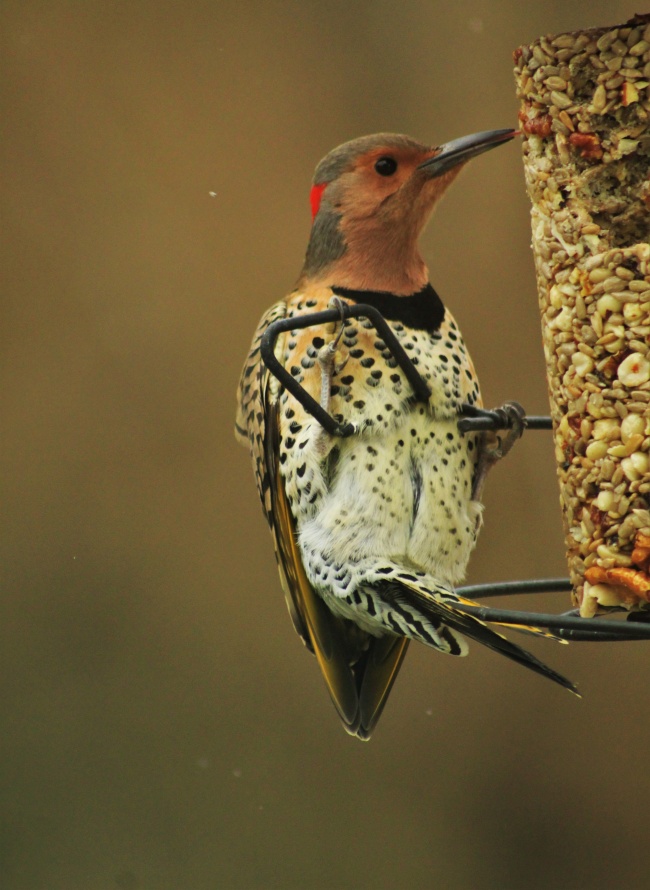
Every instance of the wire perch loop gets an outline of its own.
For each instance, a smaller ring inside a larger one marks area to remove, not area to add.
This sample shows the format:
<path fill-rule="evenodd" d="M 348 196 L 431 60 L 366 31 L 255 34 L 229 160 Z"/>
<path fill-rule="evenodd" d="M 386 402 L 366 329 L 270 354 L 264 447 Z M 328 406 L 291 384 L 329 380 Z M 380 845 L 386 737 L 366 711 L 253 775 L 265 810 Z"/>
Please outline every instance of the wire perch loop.
<path fill-rule="evenodd" d="M 282 333 L 359 317 L 368 318 L 412 386 L 414 401 L 428 401 L 431 395 L 430 387 L 419 373 L 385 319 L 375 307 L 364 304 L 341 304 L 340 307 L 279 320 L 270 323 L 261 340 L 260 350 L 262 359 L 269 370 L 283 386 L 331 435 L 346 438 L 355 432 L 354 424 L 341 422 L 327 412 L 296 380 L 281 364 L 275 354 L 275 343 Z M 575 609 L 558 615 L 460 604 L 455 608 L 484 621 L 547 628 L 560 638 L 573 641 L 608 642 L 650 639 L 650 611 L 629 613 L 626 621 L 580 617 Z M 500 596 L 572 591 L 572 585 L 567 578 L 552 578 L 473 585 L 459 588 L 457 592 L 466 598 L 476 599 Z M 491 411 L 466 403 L 462 405 L 458 426 L 461 432 L 506 429 L 510 419 L 499 409 Z M 547 416 L 526 416 L 525 427 L 532 430 L 552 430 L 551 418 Z"/>

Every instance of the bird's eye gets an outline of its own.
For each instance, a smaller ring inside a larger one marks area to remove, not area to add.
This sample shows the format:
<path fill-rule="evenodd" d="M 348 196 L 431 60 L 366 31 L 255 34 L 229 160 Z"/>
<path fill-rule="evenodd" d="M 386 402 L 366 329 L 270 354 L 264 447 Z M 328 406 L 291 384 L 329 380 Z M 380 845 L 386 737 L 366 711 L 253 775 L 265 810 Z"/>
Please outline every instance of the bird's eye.
<path fill-rule="evenodd" d="M 377 173 L 383 176 L 390 176 L 394 174 L 397 168 L 397 163 L 395 159 L 389 156 L 385 156 L 378 159 L 375 164 L 374 167 Z"/>

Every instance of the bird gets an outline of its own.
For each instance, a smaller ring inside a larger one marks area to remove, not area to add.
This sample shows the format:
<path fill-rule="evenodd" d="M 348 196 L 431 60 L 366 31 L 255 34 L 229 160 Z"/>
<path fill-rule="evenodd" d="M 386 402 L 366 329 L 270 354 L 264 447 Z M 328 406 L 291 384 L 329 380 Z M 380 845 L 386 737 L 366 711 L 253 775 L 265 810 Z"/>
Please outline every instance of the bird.
<path fill-rule="evenodd" d="M 512 426 L 496 439 L 480 432 L 459 433 L 458 424 L 463 405 L 482 406 L 477 375 L 456 322 L 433 287 L 418 245 L 419 236 L 439 199 L 469 160 L 511 140 L 517 133 L 509 129 L 477 133 L 431 147 L 405 135 L 382 133 L 356 138 L 335 148 L 317 165 L 310 193 L 312 224 L 303 267 L 293 290 L 262 315 L 239 382 L 235 435 L 250 449 L 258 491 L 273 537 L 281 581 L 295 629 L 319 663 L 328 690 L 346 732 L 363 740 L 370 739 L 412 639 L 444 653 L 460 657 L 468 652 L 468 637 L 575 692 L 572 683 L 497 631 L 457 607 L 471 602 L 455 591 L 464 574 L 482 522 L 481 492 L 489 469 L 508 452 L 524 429 L 523 410 L 513 402 L 502 407 Z M 269 369 L 262 357 L 262 339 L 272 323 L 336 308 L 341 315 L 335 322 L 283 331 L 274 345 L 275 356 L 294 381 L 339 423 L 351 425 L 346 437 L 331 434 Z M 370 305 L 379 311 L 432 393 L 427 401 L 417 400 L 401 367 L 368 318 L 345 317 L 345 306 Z"/>

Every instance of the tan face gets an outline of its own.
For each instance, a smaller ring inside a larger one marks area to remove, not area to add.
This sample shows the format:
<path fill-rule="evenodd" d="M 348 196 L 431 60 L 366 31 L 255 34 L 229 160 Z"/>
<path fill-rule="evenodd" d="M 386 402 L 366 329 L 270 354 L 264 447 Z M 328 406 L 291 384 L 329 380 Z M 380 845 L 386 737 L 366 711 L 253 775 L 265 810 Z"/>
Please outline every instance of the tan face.
<path fill-rule="evenodd" d="M 418 170 L 419 165 L 436 154 L 438 149 L 426 148 L 421 150 L 407 147 L 377 146 L 354 159 L 351 169 L 340 176 L 333 190 L 338 194 L 332 195 L 334 208 L 342 210 L 346 219 L 367 219 L 374 216 L 380 217 L 393 216 L 399 204 L 406 213 L 414 204 L 422 191 L 433 192 L 437 191 L 432 180 L 422 171 Z"/>
<path fill-rule="evenodd" d="M 339 176 L 338 180 L 328 185 L 324 196 L 332 210 L 342 216 L 341 228 L 346 234 L 361 224 L 373 229 L 389 227 L 393 229 L 398 227 L 411 238 L 416 238 L 426 222 L 436 202 L 460 171 L 462 164 L 437 177 L 431 177 L 426 168 L 419 169 L 421 164 L 440 153 L 438 148 L 422 148 L 378 146 L 355 158 L 350 169 Z"/>

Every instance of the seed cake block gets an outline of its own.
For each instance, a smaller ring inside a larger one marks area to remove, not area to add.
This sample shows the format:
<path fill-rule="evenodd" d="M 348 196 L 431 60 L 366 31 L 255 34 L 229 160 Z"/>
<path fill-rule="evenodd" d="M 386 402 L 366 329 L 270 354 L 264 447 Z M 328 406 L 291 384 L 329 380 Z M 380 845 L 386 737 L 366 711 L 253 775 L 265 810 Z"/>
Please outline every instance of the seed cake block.
<path fill-rule="evenodd" d="M 520 110 L 526 183 L 532 204 L 532 237 L 569 568 L 576 602 L 586 617 L 607 606 L 647 607 L 650 596 L 650 15 L 641 15 L 623 25 L 545 37 L 515 51 L 515 73 Z"/>

